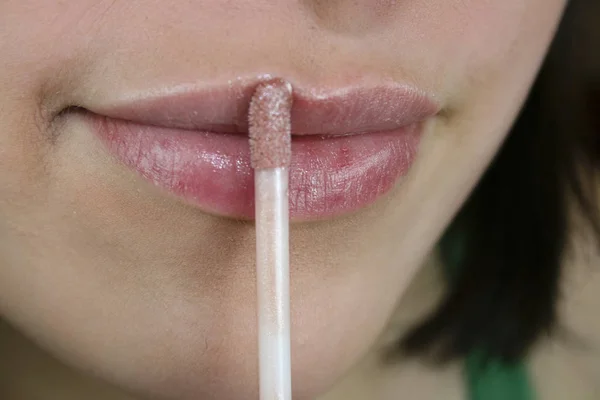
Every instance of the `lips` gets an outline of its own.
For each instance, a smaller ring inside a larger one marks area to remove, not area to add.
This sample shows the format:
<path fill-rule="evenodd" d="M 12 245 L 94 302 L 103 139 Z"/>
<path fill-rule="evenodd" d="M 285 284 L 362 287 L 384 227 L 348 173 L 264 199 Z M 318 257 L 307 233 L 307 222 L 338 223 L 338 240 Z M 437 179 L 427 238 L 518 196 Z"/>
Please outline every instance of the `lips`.
<path fill-rule="evenodd" d="M 345 88 L 323 92 L 295 87 L 292 111 L 292 159 L 290 169 L 290 216 L 297 220 L 321 219 L 354 211 L 371 203 L 390 189 L 409 169 L 416 155 L 424 122 L 440 109 L 427 95 L 412 87 L 401 84 L 367 88 Z M 253 179 L 247 133 L 247 112 L 250 98 L 256 83 L 240 86 L 229 85 L 157 97 L 149 97 L 88 107 L 87 120 L 112 154 L 121 162 L 134 169 L 143 177 L 208 212 L 224 216 L 252 219 L 254 210 Z"/>

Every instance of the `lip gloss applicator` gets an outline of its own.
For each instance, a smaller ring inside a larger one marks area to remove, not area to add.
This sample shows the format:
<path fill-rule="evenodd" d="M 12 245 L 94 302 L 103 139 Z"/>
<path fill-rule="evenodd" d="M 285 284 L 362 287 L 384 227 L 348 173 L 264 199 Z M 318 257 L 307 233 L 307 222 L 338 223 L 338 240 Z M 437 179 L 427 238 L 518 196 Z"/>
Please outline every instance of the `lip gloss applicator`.
<path fill-rule="evenodd" d="M 251 162 L 254 169 L 256 243 L 257 294 L 258 316 L 259 386 L 261 400 L 291 400 L 290 313 L 289 262 L 289 217 L 288 194 L 289 168 L 291 156 L 291 122 L 292 88 L 290 84 L 282 80 L 273 80 L 259 84 L 253 96 L 248 110 Z"/>

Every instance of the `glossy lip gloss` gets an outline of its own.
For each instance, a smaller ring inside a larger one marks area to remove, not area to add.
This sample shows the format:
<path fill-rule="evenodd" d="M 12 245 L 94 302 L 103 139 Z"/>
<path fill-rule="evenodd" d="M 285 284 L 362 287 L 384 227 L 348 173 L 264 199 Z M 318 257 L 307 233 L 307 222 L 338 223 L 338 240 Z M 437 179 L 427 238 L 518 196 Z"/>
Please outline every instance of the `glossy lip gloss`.
<path fill-rule="evenodd" d="M 370 204 L 390 189 L 408 171 L 416 156 L 425 121 L 437 113 L 439 106 L 417 88 L 401 84 L 388 84 L 380 86 L 322 89 L 294 86 L 292 118 L 292 154 L 290 168 L 290 213 L 292 220 L 315 220 L 329 218 L 354 211 Z M 148 98 L 128 96 L 126 100 L 94 104 L 92 98 L 84 115 L 91 129 L 119 161 L 135 170 L 145 179 L 209 213 L 229 217 L 250 219 L 254 217 L 253 173 L 247 136 L 248 124 L 245 120 L 252 93 L 245 84 L 240 87 L 217 87 L 178 94 L 158 95 Z M 263 81 L 253 83 L 252 90 Z"/>

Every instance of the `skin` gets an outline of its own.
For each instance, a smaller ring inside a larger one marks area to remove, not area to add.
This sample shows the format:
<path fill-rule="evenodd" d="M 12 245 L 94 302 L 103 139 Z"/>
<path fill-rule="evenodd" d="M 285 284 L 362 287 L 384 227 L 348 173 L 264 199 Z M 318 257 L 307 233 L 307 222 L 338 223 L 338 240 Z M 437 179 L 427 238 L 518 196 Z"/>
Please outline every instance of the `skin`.
<path fill-rule="evenodd" d="M 291 235 L 294 399 L 310 399 L 327 392 L 378 343 L 405 290 L 434 247 L 438 237 L 472 189 L 507 134 L 541 62 L 564 7 L 565 0 L 456 0 L 410 1 L 282 0 L 165 2 L 136 0 L 94 1 L 7 0 L 0 3 L 0 153 L 0 317 L 64 363 L 104 381 L 112 388 L 103 398 L 115 399 L 118 392 L 131 392 L 140 398 L 189 399 L 253 399 L 257 393 L 253 256 L 253 225 L 207 214 L 144 181 L 110 157 L 102 145 L 78 119 L 56 114 L 65 106 L 90 104 L 112 93 L 159 90 L 181 84 L 218 82 L 268 73 L 317 86 L 332 87 L 389 80 L 410 82 L 435 95 L 443 110 L 428 123 L 417 161 L 405 180 L 375 204 L 356 213 L 331 220 L 293 225 Z"/>

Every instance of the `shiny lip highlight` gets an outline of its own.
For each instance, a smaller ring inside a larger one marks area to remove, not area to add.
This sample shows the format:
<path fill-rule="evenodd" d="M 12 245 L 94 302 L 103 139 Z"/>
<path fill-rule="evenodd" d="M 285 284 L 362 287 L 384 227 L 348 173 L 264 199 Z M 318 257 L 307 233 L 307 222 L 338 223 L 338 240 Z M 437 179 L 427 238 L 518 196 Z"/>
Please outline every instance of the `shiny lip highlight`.
<path fill-rule="evenodd" d="M 406 85 L 395 84 L 373 87 L 348 87 L 325 92 L 295 86 L 292 113 L 292 160 L 290 170 L 290 214 L 294 220 L 322 219 L 357 210 L 371 203 L 391 188 L 398 179 L 408 171 L 415 157 L 425 120 L 439 112 L 439 106 L 421 91 Z M 114 101 L 111 105 L 90 107 L 86 117 L 92 129 L 102 140 L 113 155 L 147 179 L 211 213 L 235 218 L 253 218 L 253 171 L 250 166 L 247 132 L 247 117 L 248 105 L 255 86 L 251 84 L 207 87 L 203 89 L 156 96 L 129 96 L 127 101 Z"/>

